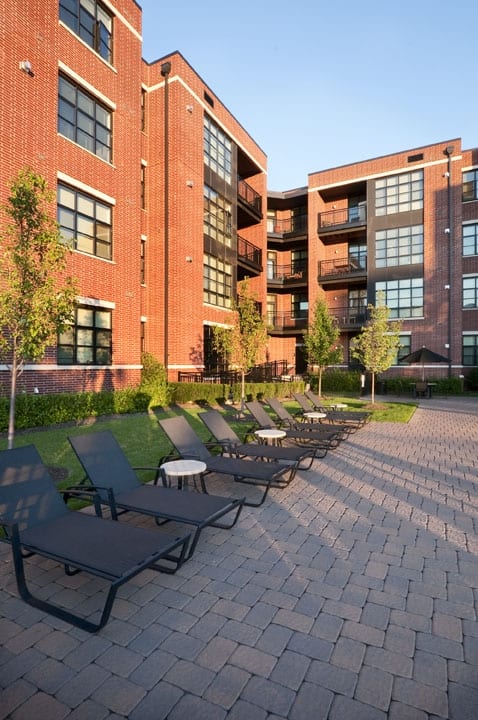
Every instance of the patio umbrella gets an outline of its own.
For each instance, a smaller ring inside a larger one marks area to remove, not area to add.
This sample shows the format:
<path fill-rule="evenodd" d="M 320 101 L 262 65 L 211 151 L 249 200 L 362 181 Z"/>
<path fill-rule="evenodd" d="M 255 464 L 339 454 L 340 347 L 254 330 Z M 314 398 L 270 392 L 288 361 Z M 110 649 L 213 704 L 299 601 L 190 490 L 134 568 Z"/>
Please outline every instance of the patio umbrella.
<path fill-rule="evenodd" d="M 449 363 L 449 358 L 441 355 L 423 346 L 423 347 L 401 358 L 400 362 L 411 364 L 422 364 L 422 380 L 425 380 L 424 368 L 425 364 L 445 363 Z"/>

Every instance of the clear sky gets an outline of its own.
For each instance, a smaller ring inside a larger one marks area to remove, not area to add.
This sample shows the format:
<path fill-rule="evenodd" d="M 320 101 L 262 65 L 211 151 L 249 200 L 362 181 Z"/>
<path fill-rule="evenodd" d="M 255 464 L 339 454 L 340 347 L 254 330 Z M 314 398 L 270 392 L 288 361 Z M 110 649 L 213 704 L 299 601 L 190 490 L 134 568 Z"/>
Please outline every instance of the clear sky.
<path fill-rule="evenodd" d="M 178 50 L 268 156 L 268 190 L 282 191 L 307 185 L 307 173 L 460 137 L 464 148 L 478 147 L 477 39 L 478 0 L 340 0 L 240 0 L 137 0 L 143 10 L 143 57 L 149 62 Z"/>

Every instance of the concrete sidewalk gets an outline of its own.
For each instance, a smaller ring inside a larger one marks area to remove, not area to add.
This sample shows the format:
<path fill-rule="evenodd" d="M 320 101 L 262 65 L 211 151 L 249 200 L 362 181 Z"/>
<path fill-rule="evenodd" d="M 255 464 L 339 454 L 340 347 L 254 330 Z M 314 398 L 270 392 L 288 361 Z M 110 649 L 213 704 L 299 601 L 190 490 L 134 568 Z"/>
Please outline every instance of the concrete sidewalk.
<path fill-rule="evenodd" d="M 409 425 L 370 423 L 306 472 L 299 473 L 288 489 L 272 491 L 262 508 L 246 508 L 233 530 L 205 530 L 195 555 L 175 576 L 164 576 L 147 570 L 122 588 L 108 625 L 97 636 L 88 634 L 30 608 L 19 599 L 13 577 L 10 548 L 0 543 L 0 717 L 18 720 L 97 720 L 122 716 L 134 720 L 281 720 L 427 720 L 476 720 L 478 716 L 478 453 L 478 399 L 423 399 Z M 103 583 L 84 575 L 66 577 L 59 566 L 37 557 L 27 561 L 27 571 L 34 584 L 71 607 L 94 609 Z M 211 492 L 251 494 L 254 488 L 213 481 Z M 151 526 L 151 520 L 129 517 L 127 521 Z"/>

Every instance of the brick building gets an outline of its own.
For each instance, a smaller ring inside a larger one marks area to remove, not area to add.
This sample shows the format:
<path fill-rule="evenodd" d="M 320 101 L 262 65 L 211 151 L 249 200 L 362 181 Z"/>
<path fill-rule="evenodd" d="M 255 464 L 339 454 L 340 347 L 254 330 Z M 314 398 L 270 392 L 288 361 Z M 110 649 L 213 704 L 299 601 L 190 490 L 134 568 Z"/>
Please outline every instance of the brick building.
<path fill-rule="evenodd" d="M 168 366 L 170 380 L 191 372 L 212 373 L 219 368 L 212 344 L 212 326 L 229 324 L 237 282 L 247 276 L 268 318 L 271 336 L 263 361 L 280 361 L 291 375 L 306 369 L 301 337 L 315 299 L 322 294 L 339 322 L 346 360 L 350 338 L 362 328 L 367 302 L 374 302 L 377 288 L 384 291 L 393 315 L 402 319 L 403 352 L 424 345 L 452 359 L 448 370 L 457 376 L 478 363 L 478 150 L 463 150 L 457 139 L 308 175 L 308 186 L 284 192 L 267 191 L 267 156 L 179 52 L 147 64 L 142 58 L 141 9 L 133 0 L 30 2 L 21 6 L 11 0 L 0 0 L 3 22 L 2 105 L 0 109 L 0 202 L 4 202 L 9 181 L 26 165 L 42 175 L 57 193 L 56 212 L 63 236 L 73 245 L 68 269 L 79 281 L 80 293 L 74 324 L 39 365 L 26 368 L 21 388 L 40 392 L 121 387 L 139 382 L 142 351 L 147 351 Z M 437 365 L 431 372 L 445 374 L 448 368 Z M 388 372 L 407 372 L 398 366 Z"/>

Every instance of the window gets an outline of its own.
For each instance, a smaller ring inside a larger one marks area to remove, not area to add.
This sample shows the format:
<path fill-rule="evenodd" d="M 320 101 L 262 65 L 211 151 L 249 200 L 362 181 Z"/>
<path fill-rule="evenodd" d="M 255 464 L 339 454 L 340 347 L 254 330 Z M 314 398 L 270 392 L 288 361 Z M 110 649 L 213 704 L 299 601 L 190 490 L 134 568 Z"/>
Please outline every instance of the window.
<path fill-rule="evenodd" d="M 351 270 L 367 270 L 367 243 L 350 243 L 348 247 L 348 258 Z"/>
<path fill-rule="evenodd" d="M 399 335 L 399 340 L 400 346 L 398 350 L 397 354 L 393 362 L 394 365 L 398 364 L 402 358 L 411 353 L 411 334 L 406 335 Z"/>
<path fill-rule="evenodd" d="M 97 365 L 110 365 L 112 361 L 112 332 L 111 311 L 87 306 L 81 306 L 76 309 L 73 323 L 64 332 L 59 335 L 57 352 L 59 364 Z"/>
<path fill-rule="evenodd" d="M 358 289 L 350 289 L 348 292 L 348 315 L 351 322 L 364 322 L 366 318 L 367 298 L 367 288 L 360 288 Z"/>
<path fill-rule="evenodd" d="M 395 280 L 376 283 L 376 292 L 383 291 L 385 304 L 390 308 L 390 319 L 405 318 L 423 317 L 423 278 L 414 278 L 412 279 Z"/>
<path fill-rule="evenodd" d="M 403 227 L 380 231 L 376 232 L 376 267 L 387 267 L 423 263 L 423 225 L 415 225 L 417 226 Z"/>
<path fill-rule="evenodd" d="M 227 308 L 231 308 L 232 288 L 232 268 L 231 264 L 210 255 L 205 254 L 204 257 L 203 299 L 205 303 Z"/>
<path fill-rule="evenodd" d="M 68 186 L 59 183 L 57 193 L 57 203 L 58 221 L 62 237 L 76 250 L 110 260 L 112 256 L 112 207 L 91 196 L 85 194 Z"/>
<path fill-rule="evenodd" d="M 475 223 L 463 225 L 462 235 L 463 239 L 463 256 L 474 255 L 478 255 L 478 224 Z"/>
<path fill-rule="evenodd" d="M 478 334 L 468 334 L 462 336 L 462 364 L 468 366 L 478 366 Z"/>
<path fill-rule="evenodd" d="M 140 252 L 140 283 L 145 286 L 146 280 L 146 239 L 141 237 Z"/>
<path fill-rule="evenodd" d="M 59 7 L 60 19 L 88 45 L 92 48 L 104 59 L 112 63 L 112 17 L 102 5 L 94 0 L 60 0 Z"/>
<path fill-rule="evenodd" d="M 472 201 L 478 199 L 478 170 L 477 169 L 469 171 L 463 173 L 462 194 L 462 198 L 463 202 Z"/>
<path fill-rule="evenodd" d="M 463 308 L 478 308 L 478 275 L 469 276 L 463 277 Z"/>
<path fill-rule="evenodd" d="M 207 116 L 204 117 L 204 161 L 207 166 L 229 184 L 231 184 L 232 162 L 232 142 L 214 122 Z"/>
<path fill-rule="evenodd" d="M 291 276 L 298 274 L 301 278 L 307 269 L 308 263 L 308 251 L 304 249 L 300 250 L 293 250 L 291 253 Z"/>
<path fill-rule="evenodd" d="M 59 76 L 59 85 L 58 132 L 109 163 L 111 161 L 112 119 L 112 112 L 99 103 L 90 95 L 63 76 Z"/>
<path fill-rule="evenodd" d="M 376 194 L 375 205 L 376 215 L 380 216 L 423 208 L 423 172 L 420 170 L 396 175 L 376 180 Z"/>
<path fill-rule="evenodd" d="M 307 294 L 294 294 L 291 296 L 291 300 L 292 318 L 299 319 L 307 319 L 308 315 L 308 298 Z"/>
<path fill-rule="evenodd" d="M 143 210 L 146 208 L 146 165 L 142 163 L 140 169 L 140 205 Z"/>
<path fill-rule="evenodd" d="M 144 132 L 146 128 L 146 98 L 147 94 L 145 89 L 143 87 L 141 90 L 141 130 Z"/>
<path fill-rule="evenodd" d="M 204 187 L 204 221 L 203 230 L 206 235 L 219 241 L 226 246 L 231 247 L 232 241 L 232 214 L 231 203 L 208 186 Z"/>

